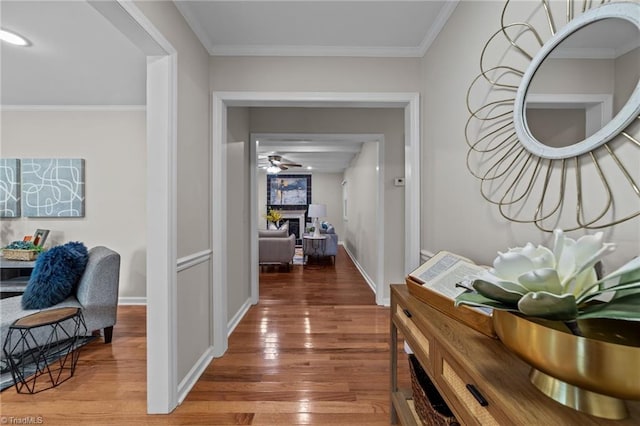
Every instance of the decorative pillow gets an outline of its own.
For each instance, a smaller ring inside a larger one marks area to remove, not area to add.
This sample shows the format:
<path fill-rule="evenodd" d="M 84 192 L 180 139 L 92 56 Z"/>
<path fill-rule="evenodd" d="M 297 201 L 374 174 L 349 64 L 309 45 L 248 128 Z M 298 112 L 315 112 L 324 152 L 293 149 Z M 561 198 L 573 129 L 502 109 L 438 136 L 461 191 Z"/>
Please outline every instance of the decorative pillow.
<path fill-rule="evenodd" d="M 88 250 L 81 242 L 70 242 L 64 245 L 54 247 L 40 254 L 37 259 L 28 284 L 22 297 L 22 308 L 27 309 L 45 309 L 63 301 L 72 294 L 78 281 L 84 272 L 88 259 Z"/>
<path fill-rule="evenodd" d="M 271 222 L 269 222 L 268 227 L 267 229 L 272 230 L 276 230 L 278 229 L 275 223 Z"/>
<path fill-rule="evenodd" d="M 335 232 L 335 228 L 331 225 L 329 225 L 326 230 L 326 233 L 329 234 L 334 234 Z"/>
<path fill-rule="evenodd" d="M 285 230 L 287 233 L 289 230 L 289 221 L 287 221 L 278 229 L 283 230 Z"/>

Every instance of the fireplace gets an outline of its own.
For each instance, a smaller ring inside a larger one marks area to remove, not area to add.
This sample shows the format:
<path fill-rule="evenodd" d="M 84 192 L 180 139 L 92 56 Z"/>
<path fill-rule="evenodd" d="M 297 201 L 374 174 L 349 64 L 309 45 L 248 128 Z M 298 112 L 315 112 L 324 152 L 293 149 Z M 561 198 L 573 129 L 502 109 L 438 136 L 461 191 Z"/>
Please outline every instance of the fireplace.
<path fill-rule="evenodd" d="M 306 210 L 281 210 L 283 220 L 289 220 L 289 227 L 290 233 L 296 234 L 296 244 L 301 244 L 302 235 L 304 231 L 305 221 L 305 216 Z"/>

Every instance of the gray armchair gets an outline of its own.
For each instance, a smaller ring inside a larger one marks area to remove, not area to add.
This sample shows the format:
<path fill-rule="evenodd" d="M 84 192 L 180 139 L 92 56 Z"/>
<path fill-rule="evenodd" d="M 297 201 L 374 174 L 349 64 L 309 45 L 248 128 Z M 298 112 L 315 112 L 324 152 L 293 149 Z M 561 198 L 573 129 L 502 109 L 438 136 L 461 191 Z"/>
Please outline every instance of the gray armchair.
<path fill-rule="evenodd" d="M 276 264 L 286 264 L 289 268 L 295 254 L 295 234 L 288 235 L 288 231 L 284 230 L 259 230 L 259 265 Z"/>
<path fill-rule="evenodd" d="M 40 311 L 65 307 L 76 307 L 81 309 L 89 333 L 103 329 L 105 343 L 110 343 L 112 339 L 113 327 L 116 323 L 119 284 L 120 254 L 105 247 L 99 246 L 89 250 L 89 256 L 86 268 L 77 286 L 76 293 L 58 304 L 42 310 L 26 310 L 22 308 L 21 303 L 22 296 L 16 296 L 0 300 L 0 348 L 4 343 L 10 326 L 18 319 Z"/>

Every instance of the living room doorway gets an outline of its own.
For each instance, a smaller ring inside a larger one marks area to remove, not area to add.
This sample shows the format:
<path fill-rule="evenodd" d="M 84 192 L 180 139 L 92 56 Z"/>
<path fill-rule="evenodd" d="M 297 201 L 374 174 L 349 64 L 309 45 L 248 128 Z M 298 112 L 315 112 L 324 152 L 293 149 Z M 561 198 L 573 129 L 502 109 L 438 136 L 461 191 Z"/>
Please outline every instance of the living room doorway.
<path fill-rule="evenodd" d="M 227 191 L 233 190 L 233 184 L 227 180 L 227 109 L 231 107 L 338 108 L 342 107 L 359 108 L 397 108 L 402 111 L 404 123 L 404 136 L 402 140 L 404 151 L 404 236 L 404 270 L 409 271 L 418 266 L 420 261 L 419 245 L 420 213 L 419 138 L 419 95 L 415 93 L 376 93 L 254 92 L 213 92 L 213 137 L 212 156 L 213 204 L 214 254 L 213 276 L 212 302 L 213 306 L 214 352 L 225 353 L 227 346 L 227 338 L 235 319 L 242 317 L 250 305 L 244 305 L 239 312 L 228 312 L 228 283 L 234 279 L 227 274 L 228 259 L 225 254 L 227 225 L 227 206 L 223 203 L 227 198 Z M 384 278 L 376 282 L 376 303 L 383 305 L 389 304 L 389 289 Z M 249 188 L 255 188 L 256 157 L 254 144 L 249 144 L 253 153 L 247 164 L 250 180 Z M 254 233 L 249 241 L 257 241 L 257 214 L 249 214 L 248 232 Z M 257 274 L 257 247 L 251 247 L 250 274 Z M 384 274 L 384 254 L 378 263 Z M 255 194 L 251 194 L 250 200 L 255 200 Z M 257 212 L 255 206 L 249 211 Z"/>

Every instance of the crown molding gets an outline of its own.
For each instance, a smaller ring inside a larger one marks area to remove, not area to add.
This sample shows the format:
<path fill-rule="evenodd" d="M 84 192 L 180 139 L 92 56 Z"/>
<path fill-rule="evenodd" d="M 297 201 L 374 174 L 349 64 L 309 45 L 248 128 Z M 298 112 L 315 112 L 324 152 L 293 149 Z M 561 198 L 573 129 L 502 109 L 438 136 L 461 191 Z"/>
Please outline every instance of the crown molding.
<path fill-rule="evenodd" d="M 419 56 L 424 57 L 427 51 L 435 40 L 443 28 L 460 1 L 458 0 L 448 0 L 442 8 L 431 27 L 429 32 L 425 36 L 418 49 L 420 53 Z"/>
<path fill-rule="evenodd" d="M 328 57 L 422 57 L 419 47 L 361 47 L 323 46 L 262 46 L 256 45 L 250 46 L 246 45 L 242 46 L 234 45 L 219 45 L 217 46 L 208 46 L 207 49 L 212 56 L 273 56 Z"/>

